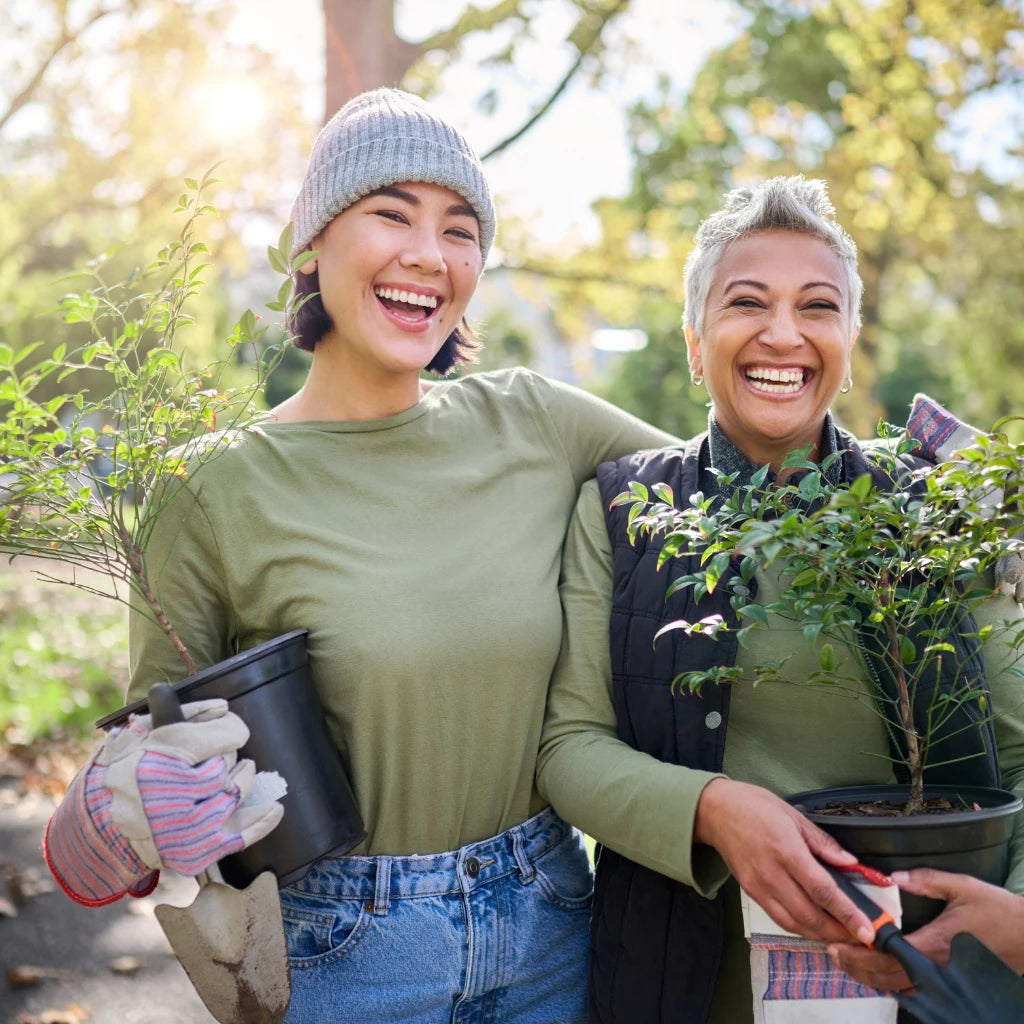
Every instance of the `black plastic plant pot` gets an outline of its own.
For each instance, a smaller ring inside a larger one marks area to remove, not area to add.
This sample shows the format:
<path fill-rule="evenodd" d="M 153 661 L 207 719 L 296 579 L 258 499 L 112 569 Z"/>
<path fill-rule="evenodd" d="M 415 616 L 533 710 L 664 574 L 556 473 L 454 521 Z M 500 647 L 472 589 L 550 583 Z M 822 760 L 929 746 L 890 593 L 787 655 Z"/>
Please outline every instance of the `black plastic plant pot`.
<path fill-rule="evenodd" d="M 924 798 L 947 797 L 954 806 L 964 806 L 964 810 L 905 817 L 895 816 L 840 816 L 816 813 L 833 801 L 852 802 L 887 800 L 899 803 L 906 799 L 906 788 L 895 784 L 828 788 L 794 794 L 785 799 L 864 863 L 887 873 L 921 867 L 963 873 L 1002 886 L 1008 873 L 1008 848 L 1016 814 L 1022 809 L 1022 800 L 1016 794 L 1000 789 L 976 786 L 932 786 L 925 789 Z M 904 892 L 900 894 L 903 910 L 902 931 L 910 932 L 931 920 L 943 909 L 944 902 Z"/>
<path fill-rule="evenodd" d="M 227 883 L 242 888 L 265 870 L 273 870 L 281 887 L 300 879 L 319 858 L 344 855 L 366 837 L 365 829 L 342 758 L 330 735 L 309 669 L 306 645 L 307 629 L 288 632 L 175 683 L 173 688 L 182 704 L 221 696 L 250 729 L 250 738 L 239 754 L 252 759 L 258 770 L 276 770 L 286 779 L 288 790 L 283 800 L 284 818 L 267 837 L 218 863 Z M 126 722 L 129 714 L 149 711 L 145 698 L 99 720 L 96 726 L 106 729 Z"/>

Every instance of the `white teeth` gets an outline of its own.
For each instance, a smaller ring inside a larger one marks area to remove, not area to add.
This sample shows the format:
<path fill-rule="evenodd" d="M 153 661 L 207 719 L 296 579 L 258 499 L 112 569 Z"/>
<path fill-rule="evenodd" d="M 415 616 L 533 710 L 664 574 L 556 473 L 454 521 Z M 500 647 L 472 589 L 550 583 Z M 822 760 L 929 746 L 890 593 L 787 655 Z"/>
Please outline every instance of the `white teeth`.
<path fill-rule="evenodd" d="M 749 383 L 757 390 L 767 393 L 792 393 L 798 391 L 804 384 L 804 372 L 798 369 L 788 370 L 757 368 L 746 371 L 746 376 Z"/>
<path fill-rule="evenodd" d="M 432 309 L 437 307 L 438 302 L 437 297 L 424 295 L 409 291 L 385 288 L 375 288 L 375 294 L 385 299 L 410 303 Z"/>

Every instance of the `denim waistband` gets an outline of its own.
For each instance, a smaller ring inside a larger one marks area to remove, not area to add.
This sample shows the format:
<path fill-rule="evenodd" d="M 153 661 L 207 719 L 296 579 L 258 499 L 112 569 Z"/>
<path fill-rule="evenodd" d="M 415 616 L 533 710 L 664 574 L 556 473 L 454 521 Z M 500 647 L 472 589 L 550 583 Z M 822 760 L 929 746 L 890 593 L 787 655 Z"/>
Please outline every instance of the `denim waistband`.
<path fill-rule="evenodd" d="M 466 892 L 517 871 L 529 882 L 534 876 L 533 862 L 568 837 L 574 830 L 549 807 L 537 815 L 498 835 L 455 850 L 431 855 L 352 857 L 328 858 L 320 861 L 301 879 L 286 888 L 291 891 L 343 898 L 373 899 L 375 912 L 386 912 L 388 899 L 435 895 L 453 892 Z"/>

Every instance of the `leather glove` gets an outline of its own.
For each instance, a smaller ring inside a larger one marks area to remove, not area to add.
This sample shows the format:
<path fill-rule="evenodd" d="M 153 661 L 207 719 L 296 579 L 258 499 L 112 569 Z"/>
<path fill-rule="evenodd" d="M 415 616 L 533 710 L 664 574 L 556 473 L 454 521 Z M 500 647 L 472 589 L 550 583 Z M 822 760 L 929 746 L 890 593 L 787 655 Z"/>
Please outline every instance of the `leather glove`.
<path fill-rule="evenodd" d="M 157 869 L 166 868 L 194 876 L 221 858 L 242 849 L 270 833 L 284 813 L 279 800 L 287 787 L 277 773 L 257 772 L 251 760 L 237 761 L 237 750 L 248 738 L 248 729 L 222 699 L 182 705 L 186 720 L 153 729 L 149 715 L 133 716 L 126 727 L 112 732 L 97 749 L 87 767 L 77 776 L 51 820 L 44 845 L 48 865 L 66 893 L 78 902 L 96 906 L 111 902 L 126 894 L 145 895 L 155 887 Z"/>
<path fill-rule="evenodd" d="M 924 393 L 917 393 L 914 398 L 906 429 L 909 435 L 922 443 L 918 455 L 937 464 L 955 458 L 957 452 L 973 445 L 979 435 L 987 433 L 960 420 Z M 1016 553 L 998 558 L 994 571 L 996 588 L 1019 603 L 1024 602 L 1024 556 Z M 994 491 L 982 499 L 982 504 L 999 505 L 1003 496 L 1001 491 Z"/>

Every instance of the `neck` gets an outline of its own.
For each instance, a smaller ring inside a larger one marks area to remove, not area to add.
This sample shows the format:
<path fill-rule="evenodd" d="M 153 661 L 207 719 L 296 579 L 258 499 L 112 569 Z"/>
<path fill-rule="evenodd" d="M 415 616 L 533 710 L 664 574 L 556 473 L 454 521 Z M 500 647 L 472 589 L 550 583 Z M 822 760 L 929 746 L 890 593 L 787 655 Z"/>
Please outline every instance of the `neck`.
<path fill-rule="evenodd" d="M 398 374 L 381 373 L 371 380 L 355 375 L 336 365 L 327 348 L 318 345 L 314 352 L 311 366 L 305 382 L 296 393 L 273 409 L 273 414 L 279 422 L 324 421 L 361 421 L 381 419 L 396 415 L 416 405 L 433 384 L 419 379 L 418 373 Z"/>
<path fill-rule="evenodd" d="M 717 421 L 712 416 L 710 427 L 712 434 L 712 458 L 716 467 L 730 473 L 739 472 L 741 477 L 764 465 L 768 465 L 778 483 L 784 483 L 796 471 L 791 468 L 781 469 L 787 457 L 794 449 L 807 447 L 808 438 L 798 441 L 791 438 L 777 443 L 750 444 L 748 439 L 735 439 L 725 432 Z M 807 456 L 808 461 L 820 463 L 822 456 L 834 449 L 830 432 L 826 438 L 827 416 L 818 431 L 812 447 Z"/>

